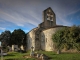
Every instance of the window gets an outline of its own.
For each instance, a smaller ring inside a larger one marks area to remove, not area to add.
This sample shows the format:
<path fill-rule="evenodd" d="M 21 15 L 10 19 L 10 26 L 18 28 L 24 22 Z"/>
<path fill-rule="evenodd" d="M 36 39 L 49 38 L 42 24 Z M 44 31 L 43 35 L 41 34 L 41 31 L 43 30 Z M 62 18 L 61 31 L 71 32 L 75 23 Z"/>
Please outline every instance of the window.
<path fill-rule="evenodd" d="M 47 20 L 53 21 L 53 16 L 52 12 L 48 11 L 50 12 L 47 12 Z"/>
<path fill-rule="evenodd" d="M 50 20 L 50 17 L 47 17 L 47 20 Z"/>

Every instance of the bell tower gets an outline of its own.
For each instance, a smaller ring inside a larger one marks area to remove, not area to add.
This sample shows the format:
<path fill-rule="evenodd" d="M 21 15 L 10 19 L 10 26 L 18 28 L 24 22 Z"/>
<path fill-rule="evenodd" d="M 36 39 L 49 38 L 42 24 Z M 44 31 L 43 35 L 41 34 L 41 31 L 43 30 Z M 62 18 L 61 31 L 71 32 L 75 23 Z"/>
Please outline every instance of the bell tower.
<path fill-rule="evenodd" d="M 48 8 L 47 9 L 43 11 L 43 16 L 44 28 L 48 28 L 53 27 L 56 25 L 56 18 L 55 14 L 51 8 L 50 7 Z"/>

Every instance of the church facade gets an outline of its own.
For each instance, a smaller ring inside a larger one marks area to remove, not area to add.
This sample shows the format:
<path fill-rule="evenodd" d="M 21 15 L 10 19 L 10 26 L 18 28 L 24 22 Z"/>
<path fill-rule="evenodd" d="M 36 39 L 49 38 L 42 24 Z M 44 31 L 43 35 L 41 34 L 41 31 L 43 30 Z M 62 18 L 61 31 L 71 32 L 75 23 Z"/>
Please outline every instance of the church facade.
<path fill-rule="evenodd" d="M 30 50 L 33 45 L 34 49 L 35 50 L 40 50 L 51 51 L 55 51 L 55 45 L 53 41 L 52 40 L 52 36 L 55 32 L 63 27 L 64 27 L 66 26 L 58 25 L 56 23 L 56 16 L 52 9 L 50 7 L 46 9 L 43 11 L 43 22 L 38 25 L 39 26 L 33 29 L 29 32 L 27 34 L 27 50 Z"/>

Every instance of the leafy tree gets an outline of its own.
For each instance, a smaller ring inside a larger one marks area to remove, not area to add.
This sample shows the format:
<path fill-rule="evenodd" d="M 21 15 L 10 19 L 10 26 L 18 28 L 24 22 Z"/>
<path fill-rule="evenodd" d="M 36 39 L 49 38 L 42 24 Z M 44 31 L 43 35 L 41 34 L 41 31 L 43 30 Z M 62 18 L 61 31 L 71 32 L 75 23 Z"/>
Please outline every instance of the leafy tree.
<path fill-rule="evenodd" d="M 56 32 L 52 37 L 54 43 L 55 41 L 56 46 L 58 50 L 59 51 L 60 51 L 63 44 L 65 42 L 63 37 L 64 35 L 64 27 L 63 29 L 56 31 Z"/>
<path fill-rule="evenodd" d="M 69 27 L 64 27 L 66 28 L 63 28 L 62 32 L 63 30 L 63 37 L 60 38 L 63 38 L 64 42 L 61 42 L 64 44 L 62 45 L 64 49 L 69 49 L 69 44 L 68 46 L 69 40 L 68 42 L 69 38 L 69 32 L 70 34 L 69 29 Z"/>
<path fill-rule="evenodd" d="M 10 44 L 11 38 L 11 32 L 9 30 L 5 30 L 7 31 L 2 32 L 0 36 L 0 41 L 2 42 L 2 46 L 6 46 Z"/>
<path fill-rule="evenodd" d="M 75 48 L 79 49 L 80 45 L 80 28 L 76 26 L 72 26 L 70 29 L 70 35 L 69 33 L 70 37 L 69 38 L 71 47 L 74 48 Z"/>
<path fill-rule="evenodd" d="M 57 31 L 52 37 L 54 43 L 55 41 L 56 44 L 58 49 L 66 48 L 67 49 L 73 49 L 78 48 L 76 49 L 80 50 L 80 26 L 71 26 L 73 27 L 68 27 L 62 28 L 62 29 Z"/>
<path fill-rule="evenodd" d="M 10 44 L 16 44 L 20 46 L 21 45 L 25 42 L 25 32 L 23 30 L 19 29 L 15 29 L 12 33 L 11 38 L 12 43 Z"/>

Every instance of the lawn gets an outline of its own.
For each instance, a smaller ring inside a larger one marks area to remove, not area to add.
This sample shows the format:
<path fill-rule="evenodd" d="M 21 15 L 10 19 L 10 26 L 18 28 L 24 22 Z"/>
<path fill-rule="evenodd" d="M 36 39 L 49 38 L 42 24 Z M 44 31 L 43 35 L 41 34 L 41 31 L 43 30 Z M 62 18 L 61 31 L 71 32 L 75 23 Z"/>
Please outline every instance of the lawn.
<path fill-rule="evenodd" d="M 50 60 L 80 60 L 80 53 L 67 53 L 57 54 L 53 52 L 42 52 L 42 51 L 39 53 L 44 53 L 45 54 L 51 58 Z"/>
<path fill-rule="evenodd" d="M 51 58 L 50 60 L 80 60 L 80 53 L 67 53 L 57 54 L 53 52 L 50 52 L 38 51 L 38 53 L 42 53 L 47 55 L 47 56 Z M 23 56 L 28 55 L 29 55 L 29 52 L 25 53 L 12 52 L 9 52 L 8 55 L 3 57 L 4 59 L 5 60 L 14 60 L 12 59 L 17 60 L 37 60 L 33 58 L 29 58 L 29 59 L 23 57 Z M 0 59 L 1 59 L 1 58 L 0 57 Z"/>
<path fill-rule="evenodd" d="M 36 60 L 33 58 L 25 58 L 22 56 L 29 55 L 29 51 L 28 53 L 24 53 L 14 52 L 8 52 L 8 55 L 7 56 L 3 56 L 3 59 L 6 60 Z M 1 56 L 0 58 L 1 60 Z"/>

